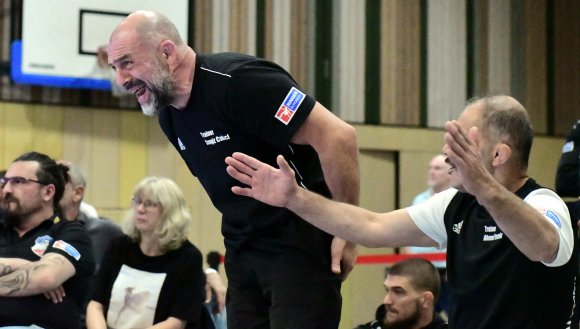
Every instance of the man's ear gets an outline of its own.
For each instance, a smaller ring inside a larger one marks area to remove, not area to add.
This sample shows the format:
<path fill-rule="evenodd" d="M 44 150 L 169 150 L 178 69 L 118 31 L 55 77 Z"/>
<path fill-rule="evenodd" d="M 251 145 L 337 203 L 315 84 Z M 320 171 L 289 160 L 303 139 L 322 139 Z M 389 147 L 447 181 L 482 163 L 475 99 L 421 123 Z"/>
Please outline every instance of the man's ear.
<path fill-rule="evenodd" d="M 74 192 L 73 199 L 75 202 L 75 203 L 79 203 L 82 201 L 84 194 L 85 187 L 81 185 L 79 185 L 74 188 Z"/>
<path fill-rule="evenodd" d="M 435 303 L 435 299 L 433 293 L 430 291 L 426 291 L 422 293 L 423 297 L 422 304 L 421 302 L 422 307 L 427 308 L 431 306 L 434 307 Z"/>
<path fill-rule="evenodd" d="M 54 184 L 47 184 L 49 185 L 45 185 L 43 189 L 44 191 L 42 194 L 42 196 L 43 200 L 47 202 L 52 200 L 54 197 L 56 189 Z"/>
<path fill-rule="evenodd" d="M 494 152 L 492 164 L 493 166 L 497 166 L 501 165 L 505 163 L 510 159 L 512 154 L 512 150 L 511 147 L 506 144 L 502 143 L 500 143 L 496 145 Z"/>
<path fill-rule="evenodd" d="M 164 59 L 165 59 L 171 70 L 175 65 L 176 67 L 177 55 L 177 48 L 174 42 L 170 40 L 163 40 L 160 44 L 160 50 Z"/>

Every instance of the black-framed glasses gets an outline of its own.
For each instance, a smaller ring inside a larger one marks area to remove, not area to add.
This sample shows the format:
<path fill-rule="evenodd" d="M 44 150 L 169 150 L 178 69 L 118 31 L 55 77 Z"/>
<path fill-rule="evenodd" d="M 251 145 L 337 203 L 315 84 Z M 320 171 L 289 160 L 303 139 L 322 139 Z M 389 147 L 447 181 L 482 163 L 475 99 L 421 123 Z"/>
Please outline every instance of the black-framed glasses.
<path fill-rule="evenodd" d="M 131 205 L 135 208 L 137 208 L 140 206 L 138 205 L 143 205 L 144 209 L 147 210 L 149 210 L 160 207 L 159 206 L 159 204 L 155 202 L 148 200 L 143 200 L 139 198 L 134 197 L 131 201 Z"/>
<path fill-rule="evenodd" d="M 26 178 L 19 176 L 15 176 L 11 177 L 4 177 L 0 179 L 0 185 L 2 188 L 8 183 L 9 183 L 14 186 L 22 185 L 27 184 L 31 182 L 36 183 L 42 185 L 48 185 L 45 183 L 37 180 Z"/>

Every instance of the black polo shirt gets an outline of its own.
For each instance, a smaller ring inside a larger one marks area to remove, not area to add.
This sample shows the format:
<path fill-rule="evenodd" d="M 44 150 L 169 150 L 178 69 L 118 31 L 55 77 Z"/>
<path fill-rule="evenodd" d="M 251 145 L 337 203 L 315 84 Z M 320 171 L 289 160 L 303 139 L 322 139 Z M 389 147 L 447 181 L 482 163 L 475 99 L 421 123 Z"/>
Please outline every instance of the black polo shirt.
<path fill-rule="evenodd" d="M 44 221 L 21 237 L 10 227 L 0 224 L 0 257 L 19 258 L 37 262 L 45 253 L 57 253 L 68 259 L 75 268 L 75 275 L 62 284 L 66 295 L 61 303 L 54 304 L 45 298 L 43 294 L 27 297 L 0 297 L 0 326 L 15 325 L 28 325 L 35 324 L 46 328 L 59 329 L 80 328 L 80 315 L 85 311 L 83 307 L 88 297 L 90 278 L 94 269 L 93 253 L 90 238 L 85 228 L 80 223 L 63 220 L 56 216 Z"/>
<path fill-rule="evenodd" d="M 261 248 L 293 247 L 311 252 L 329 253 L 330 236 L 308 224 L 286 209 L 270 206 L 251 198 L 235 195 L 230 188 L 241 184 L 226 173 L 225 158 L 235 152 L 242 152 L 276 167 L 276 157 L 281 153 L 295 170 L 298 183 L 305 188 L 329 197 L 330 193 L 324 179 L 319 159 L 313 148 L 307 145 L 292 144 L 291 139 L 309 115 L 315 104 L 315 100 L 304 92 L 287 72 L 274 63 L 254 57 L 240 54 L 226 53 L 210 55 L 197 55 L 194 79 L 190 99 L 185 109 L 165 108 L 159 112 L 159 123 L 164 132 L 185 161 L 191 172 L 198 178 L 215 206 L 223 215 L 222 230 L 226 246 L 238 248 L 248 243 Z"/>

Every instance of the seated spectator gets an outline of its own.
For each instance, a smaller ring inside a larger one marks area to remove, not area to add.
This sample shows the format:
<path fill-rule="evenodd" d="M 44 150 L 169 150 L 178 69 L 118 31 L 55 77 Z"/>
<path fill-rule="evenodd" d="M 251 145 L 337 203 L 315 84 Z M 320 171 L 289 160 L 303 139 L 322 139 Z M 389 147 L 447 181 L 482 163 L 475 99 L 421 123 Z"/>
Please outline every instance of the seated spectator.
<path fill-rule="evenodd" d="M 58 161 L 69 168 L 70 181 L 66 184 L 63 196 L 60 202 L 63 216 L 68 220 L 77 221 L 87 228 L 93 244 L 94 256 L 96 265 L 95 272 L 98 270 L 105 251 L 110 243 L 111 240 L 123 234 L 119 226 L 108 219 L 102 218 L 94 217 L 87 213 L 83 212 L 82 207 L 85 189 L 86 189 L 86 179 L 81 169 L 69 161 Z"/>
<path fill-rule="evenodd" d="M 386 295 L 384 301 L 386 309 L 386 328 L 392 329 L 396 328 L 407 329 L 421 328 L 436 329 L 448 327 L 444 320 L 434 310 L 436 302 L 439 296 L 440 288 L 440 279 L 437 270 L 432 263 L 426 260 L 417 258 L 411 258 L 397 263 L 391 267 L 384 282 L 386 290 Z"/>
<path fill-rule="evenodd" d="M 58 164 L 46 155 L 34 152 L 30 152 L 19 157 L 11 164 L 1 182 L 4 198 L 5 220 L 0 225 L 0 326 L 28 326 L 35 325 L 45 328 L 79 328 L 81 315 L 84 311 L 91 276 L 94 270 L 93 252 L 89 236 L 85 228 L 78 223 L 62 220 L 59 214 L 59 202 L 63 194 L 65 184 L 69 178 L 66 167 Z"/>
<path fill-rule="evenodd" d="M 165 178 L 148 177 L 142 180 L 135 188 L 132 201 L 132 210 L 128 213 L 124 228 L 125 235 L 113 240 L 104 257 L 96 280 L 94 293 L 87 309 L 87 325 L 88 329 L 101 328 L 148 328 L 152 326 L 167 328 L 200 328 L 200 315 L 203 307 L 205 278 L 202 268 L 202 256 L 199 250 L 187 240 L 190 215 L 182 192 L 174 182 Z"/>
<path fill-rule="evenodd" d="M 225 304 L 227 289 L 223 282 L 219 273 L 219 265 L 220 267 L 222 255 L 216 251 L 212 251 L 207 254 L 206 260 L 209 268 L 205 270 L 206 278 L 206 298 L 205 305 L 216 328 L 217 329 L 227 329 L 227 312 L 225 306 Z"/>

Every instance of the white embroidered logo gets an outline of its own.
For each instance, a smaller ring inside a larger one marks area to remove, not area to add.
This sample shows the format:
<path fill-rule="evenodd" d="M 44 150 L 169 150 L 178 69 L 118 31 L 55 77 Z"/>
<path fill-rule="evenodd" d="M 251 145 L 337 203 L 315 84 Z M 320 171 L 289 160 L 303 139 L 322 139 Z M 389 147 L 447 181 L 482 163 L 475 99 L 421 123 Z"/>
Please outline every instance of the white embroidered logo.
<path fill-rule="evenodd" d="M 483 241 L 493 241 L 498 240 L 503 238 L 503 234 L 502 232 L 496 233 L 497 231 L 497 226 L 484 226 L 484 230 Z M 491 233 L 489 234 L 484 234 L 486 233 Z"/>
<path fill-rule="evenodd" d="M 186 147 L 185 146 L 180 139 L 179 137 L 178 140 L 178 144 L 181 151 L 187 150 L 186 149 Z"/>
<path fill-rule="evenodd" d="M 456 224 L 454 224 L 452 229 L 456 234 L 460 234 L 461 229 L 463 224 L 463 219 L 462 221 Z"/>

